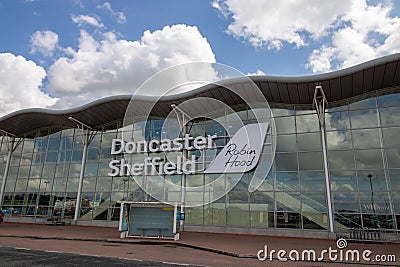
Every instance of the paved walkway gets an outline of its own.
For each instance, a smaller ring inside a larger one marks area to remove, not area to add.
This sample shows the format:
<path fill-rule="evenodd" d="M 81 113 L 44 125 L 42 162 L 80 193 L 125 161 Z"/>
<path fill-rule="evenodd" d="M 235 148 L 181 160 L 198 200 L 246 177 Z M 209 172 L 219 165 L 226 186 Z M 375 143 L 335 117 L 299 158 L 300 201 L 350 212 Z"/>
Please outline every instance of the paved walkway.
<path fill-rule="evenodd" d="M 277 263 L 277 250 L 286 250 L 284 257 L 288 258 L 290 250 L 297 250 L 300 254 L 305 250 L 312 250 L 316 251 L 317 258 L 321 255 L 321 251 L 330 249 L 338 251 L 337 256 L 339 257 L 342 250 L 344 260 L 347 250 L 359 250 L 361 259 L 362 251 L 369 250 L 373 253 L 367 256 L 372 260 L 370 262 L 360 261 L 366 264 L 377 264 L 378 259 L 375 255 L 382 255 L 387 258 L 388 254 L 396 256 L 396 262 L 386 262 L 385 265 L 396 265 L 400 266 L 400 244 L 388 243 L 370 244 L 372 243 L 348 243 L 346 248 L 338 249 L 336 241 L 331 240 L 277 237 L 265 236 L 243 235 L 189 232 L 183 232 L 179 241 L 152 239 L 142 239 L 134 238 L 120 239 L 118 229 L 105 227 L 65 226 L 53 226 L 37 224 L 5 223 L 0 225 L 0 241 L 10 238 L 30 238 L 44 240 L 63 240 L 107 242 L 111 246 L 112 244 L 161 245 L 169 244 L 175 246 L 184 247 L 210 252 L 215 255 L 220 254 L 236 258 L 257 258 L 257 251 L 264 249 L 266 245 L 268 253 L 274 250 L 273 258 Z M 329 261 L 329 256 L 327 251 L 323 256 L 325 262 Z M 296 257 L 295 253 L 291 256 Z"/>

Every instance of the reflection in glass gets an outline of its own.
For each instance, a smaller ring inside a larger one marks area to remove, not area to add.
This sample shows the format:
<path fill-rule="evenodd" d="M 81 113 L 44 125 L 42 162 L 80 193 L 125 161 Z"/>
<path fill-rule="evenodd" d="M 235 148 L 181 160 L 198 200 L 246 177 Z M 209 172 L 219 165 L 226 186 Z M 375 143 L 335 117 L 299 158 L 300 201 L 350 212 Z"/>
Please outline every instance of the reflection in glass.
<path fill-rule="evenodd" d="M 380 149 L 376 149 L 372 150 L 355 150 L 355 160 L 357 169 L 383 169 L 383 163 L 382 152 Z"/>
<path fill-rule="evenodd" d="M 381 146 L 380 142 L 380 138 L 379 129 L 364 129 L 362 130 L 353 130 L 353 132 L 354 148 L 359 149 L 374 148 L 378 148 Z"/>
<path fill-rule="evenodd" d="M 349 112 L 351 120 L 351 124 L 353 129 L 358 128 L 371 128 L 378 127 L 378 120 L 377 113 L 376 109 L 370 109 L 368 110 L 359 110 L 351 111 Z"/>
<path fill-rule="evenodd" d="M 347 111 L 342 112 L 326 113 L 325 118 L 326 131 L 335 130 L 346 130 L 350 128 L 350 124 L 349 115 Z"/>
<path fill-rule="evenodd" d="M 333 192 L 333 200 L 335 204 L 333 209 L 337 212 L 344 213 L 359 213 L 360 211 L 359 201 L 358 194 L 357 192 Z"/>
<path fill-rule="evenodd" d="M 349 151 L 343 150 L 345 151 L 328 151 L 328 157 L 329 169 L 332 170 L 353 170 L 355 169 L 354 160 L 354 155 L 353 151 Z"/>
<path fill-rule="evenodd" d="M 350 109 L 369 109 L 376 108 L 376 97 L 373 96 L 376 94 L 371 95 L 371 93 L 367 96 L 356 97 L 350 100 L 353 103 L 349 104 L 349 106 Z M 370 97 L 365 99 L 362 99 L 366 97 Z"/>
<path fill-rule="evenodd" d="M 389 127 L 396 126 L 400 126 L 400 117 L 397 115 L 400 114 L 400 107 L 391 107 L 389 108 L 383 108 L 379 109 L 381 123 L 382 127 Z"/>

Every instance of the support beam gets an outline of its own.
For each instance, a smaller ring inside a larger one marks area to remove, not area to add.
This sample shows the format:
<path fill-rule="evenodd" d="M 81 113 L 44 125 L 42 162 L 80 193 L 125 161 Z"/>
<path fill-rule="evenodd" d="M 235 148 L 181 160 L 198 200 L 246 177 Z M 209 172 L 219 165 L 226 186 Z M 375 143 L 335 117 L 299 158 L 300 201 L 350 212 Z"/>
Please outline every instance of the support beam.
<path fill-rule="evenodd" d="M 12 156 L 12 154 L 22 141 L 24 139 L 18 139 L 18 141 L 16 141 L 16 137 L 2 130 L 0 131 L 7 137 L 12 139 L 7 142 L 8 150 L 8 154 L 2 182 L 1 186 L 0 197 L 0 208 L 2 208 L 5 191 L 6 181 L 7 183 L 8 174 Z"/>
<path fill-rule="evenodd" d="M 8 173 L 11 160 L 12 156 L 13 149 L 12 149 L 14 145 L 15 137 L 12 137 L 11 140 L 11 144 L 8 145 L 8 154 L 5 169 L 4 171 L 2 183 L 0 195 L 0 209 L 1 207 L 2 209 L 5 190 L 5 189 Z"/>
<path fill-rule="evenodd" d="M 178 122 L 180 126 L 180 130 L 183 137 L 188 132 L 188 128 L 187 124 L 191 119 L 191 117 L 184 111 L 180 108 L 174 104 L 171 105 L 171 106 L 176 114 L 178 119 Z M 180 213 L 184 213 L 185 209 L 186 191 L 186 174 L 182 172 L 181 179 L 181 202 Z M 183 156 L 186 160 L 188 157 L 188 152 L 185 148 L 183 151 Z M 184 229 L 184 221 L 180 219 L 180 230 L 183 231 Z"/>
<path fill-rule="evenodd" d="M 324 173 L 325 178 L 326 194 L 328 210 L 329 227 L 329 231 L 333 233 L 334 231 L 334 221 L 332 199 L 329 171 L 328 167 L 327 148 L 326 136 L 325 121 L 325 110 L 328 103 L 321 85 L 317 85 L 314 92 L 313 105 L 316 110 L 319 121 L 319 126 L 320 128 L 323 157 Z"/>
<path fill-rule="evenodd" d="M 91 127 L 84 123 L 70 116 L 68 119 L 69 119 L 77 124 L 77 129 L 82 129 L 83 133 L 82 132 L 83 151 L 81 165 L 79 180 L 77 196 L 75 208 L 74 219 L 74 220 L 75 225 L 78 219 L 79 219 L 82 194 L 83 180 L 84 176 L 87 157 L 87 152 L 88 146 L 93 139 L 96 133 L 96 132 L 90 134 Z"/>

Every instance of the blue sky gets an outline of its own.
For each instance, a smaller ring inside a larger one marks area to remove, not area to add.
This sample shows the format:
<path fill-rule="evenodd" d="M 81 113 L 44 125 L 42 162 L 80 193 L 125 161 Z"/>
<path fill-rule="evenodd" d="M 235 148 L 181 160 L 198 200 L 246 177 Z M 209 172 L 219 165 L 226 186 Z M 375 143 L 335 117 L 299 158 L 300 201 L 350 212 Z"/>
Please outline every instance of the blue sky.
<path fill-rule="evenodd" d="M 400 52 L 400 5 L 398 1 L 338 0 L 334 1 L 306 0 L 288 1 L 246 0 L 168 0 L 125 1 L 79 0 L 0 0 L 0 29 L 2 37 L 0 44 L 0 116 L 23 108 L 38 107 L 61 109 L 73 107 L 110 95 L 129 93 L 154 73 L 173 65 L 197 61 L 208 61 L 226 64 L 246 74 L 289 76 L 309 75 L 341 69 L 376 58 Z"/>

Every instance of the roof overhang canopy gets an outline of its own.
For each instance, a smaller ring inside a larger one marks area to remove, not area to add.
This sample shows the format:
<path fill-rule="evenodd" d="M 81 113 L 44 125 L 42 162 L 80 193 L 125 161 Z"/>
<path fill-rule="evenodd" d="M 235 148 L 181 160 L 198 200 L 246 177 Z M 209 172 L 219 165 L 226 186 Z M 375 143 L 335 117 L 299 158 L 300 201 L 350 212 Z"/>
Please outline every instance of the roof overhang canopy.
<path fill-rule="evenodd" d="M 188 99 L 201 96 L 218 99 L 230 106 L 242 104 L 243 100 L 231 91 L 227 90 L 224 86 L 234 87 L 238 90 L 246 91 L 252 85 L 249 78 L 260 88 L 266 99 L 270 103 L 294 104 L 301 105 L 313 103 L 313 96 L 316 85 L 322 85 L 328 103 L 336 102 L 376 90 L 393 87 L 400 85 L 400 54 L 394 54 L 339 71 L 323 74 L 307 76 L 293 77 L 267 76 L 256 76 L 235 78 L 222 81 L 217 84 L 210 84 L 184 93 L 163 97 L 157 101 L 151 115 L 163 117 L 172 111 L 171 104 L 178 104 Z M 59 127 L 76 128 L 76 123 L 68 118 L 72 117 L 84 123 L 94 129 L 99 129 L 105 125 L 124 118 L 125 112 L 131 100 L 132 95 L 122 95 L 104 98 L 76 108 L 64 110 L 34 109 L 27 109 L 14 112 L 5 116 L 0 119 L 0 130 L 16 136 L 22 136 L 37 129 L 49 127 Z M 143 96 L 135 98 L 139 106 L 141 102 L 150 102 L 155 101 L 156 97 Z"/>

